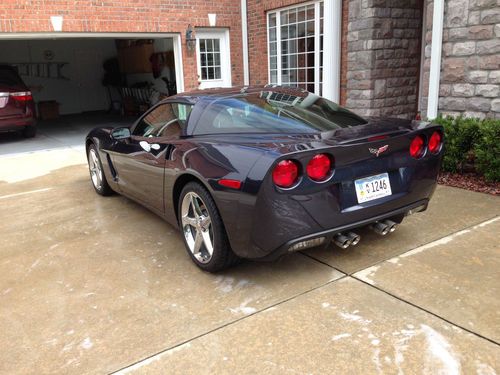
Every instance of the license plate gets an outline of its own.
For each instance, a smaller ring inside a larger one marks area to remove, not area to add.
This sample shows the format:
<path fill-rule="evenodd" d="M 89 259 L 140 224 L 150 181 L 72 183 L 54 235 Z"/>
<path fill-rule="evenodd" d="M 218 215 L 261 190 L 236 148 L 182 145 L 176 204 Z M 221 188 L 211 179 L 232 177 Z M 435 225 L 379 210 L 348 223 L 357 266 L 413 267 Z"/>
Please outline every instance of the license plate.
<path fill-rule="evenodd" d="M 383 173 L 378 175 L 372 176 L 366 178 L 355 180 L 355 186 L 358 203 L 362 203 L 384 197 L 392 194 L 388 173 Z"/>
<path fill-rule="evenodd" d="M 6 97 L 0 96 L 0 108 L 1 108 L 5 107 L 8 101 L 8 97 Z"/>

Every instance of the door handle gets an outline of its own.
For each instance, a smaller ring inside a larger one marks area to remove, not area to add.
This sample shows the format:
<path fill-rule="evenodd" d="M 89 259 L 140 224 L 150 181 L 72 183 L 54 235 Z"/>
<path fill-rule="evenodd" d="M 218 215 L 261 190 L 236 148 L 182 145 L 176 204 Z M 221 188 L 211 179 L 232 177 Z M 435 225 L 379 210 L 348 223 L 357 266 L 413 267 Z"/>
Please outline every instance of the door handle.
<path fill-rule="evenodd" d="M 158 150 L 160 149 L 160 145 L 155 143 L 151 144 L 145 141 L 140 141 L 139 144 L 144 151 L 149 152 L 152 150 Z"/>

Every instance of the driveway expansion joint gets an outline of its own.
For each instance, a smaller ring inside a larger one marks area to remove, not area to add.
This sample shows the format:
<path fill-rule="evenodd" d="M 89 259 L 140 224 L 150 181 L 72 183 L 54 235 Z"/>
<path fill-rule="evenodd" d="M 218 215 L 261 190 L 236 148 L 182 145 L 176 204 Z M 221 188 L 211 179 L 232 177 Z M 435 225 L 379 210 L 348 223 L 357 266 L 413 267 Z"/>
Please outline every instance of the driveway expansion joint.
<path fill-rule="evenodd" d="M 464 331 L 469 333 L 481 339 L 483 339 L 500 347 L 500 343 L 494 340 L 477 333 L 461 325 L 447 319 L 440 315 L 418 305 L 402 298 L 390 292 L 370 283 L 363 280 L 353 275 L 349 275 L 346 277 L 350 277 L 367 285 L 402 302 L 429 314 L 451 325 L 461 329 Z"/>
<path fill-rule="evenodd" d="M 221 325 L 217 327 L 188 339 L 144 358 L 109 373 L 109 375 L 117 374 L 120 375 L 126 374 L 140 367 L 140 364 L 149 362 L 156 357 L 194 341 L 215 332 L 238 323 L 246 319 L 261 313 L 295 299 L 303 295 L 305 295 L 331 284 L 348 278 L 349 276 L 344 273 L 344 275 L 312 288 L 284 299 L 257 311 Z"/>
<path fill-rule="evenodd" d="M 449 233 L 444 236 L 438 238 L 429 242 L 425 242 L 420 244 L 394 256 L 391 256 L 378 261 L 366 267 L 358 269 L 354 271 L 346 273 L 345 271 L 338 269 L 339 272 L 345 273 L 350 276 L 354 275 L 354 274 L 383 263 L 396 258 L 401 257 L 419 248 L 442 240 L 446 238 L 468 230 L 473 229 L 482 225 L 490 222 L 496 219 L 496 218 L 500 218 L 500 215 L 497 214 L 483 221 L 475 223 L 469 226 L 453 232 Z M 327 264 L 313 257 L 310 258 L 317 260 L 319 263 Z"/>

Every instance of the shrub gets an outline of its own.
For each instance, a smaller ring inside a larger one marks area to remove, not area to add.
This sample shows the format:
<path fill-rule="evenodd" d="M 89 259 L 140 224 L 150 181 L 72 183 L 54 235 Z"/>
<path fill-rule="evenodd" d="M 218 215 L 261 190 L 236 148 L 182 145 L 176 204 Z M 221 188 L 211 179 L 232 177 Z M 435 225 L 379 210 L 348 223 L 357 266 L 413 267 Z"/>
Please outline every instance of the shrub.
<path fill-rule="evenodd" d="M 491 181 L 500 181 L 500 120 L 486 120 L 481 123 L 480 130 L 480 134 L 475 141 L 474 145 L 475 161 L 476 169 L 483 174 L 486 180 Z"/>
<path fill-rule="evenodd" d="M 466 163 L 473 161 L 473 146 L 478 136 L 480 120 L 469 118 L 448 118 L 439 118 L 434 121 L 440 124 L 444 127 L 445 139 L 446 143 L 445 152 L 443 163 L 443 170 L 450 172 L 462 172 Z"/>
<path fill-rule="evenodd" d="M 432 121 L 443 126 L 445 135 L 445 152 L 443 160 L 443 171 L 452 172 L 463 172 L 465 165 L 473 165 L 477 172 L 484 174 L 485 178 L 490 181 L 500 181 L 500 120 L 489 119 L 481 120 L 473 118 L 462 118 L 440 117 Z"/>

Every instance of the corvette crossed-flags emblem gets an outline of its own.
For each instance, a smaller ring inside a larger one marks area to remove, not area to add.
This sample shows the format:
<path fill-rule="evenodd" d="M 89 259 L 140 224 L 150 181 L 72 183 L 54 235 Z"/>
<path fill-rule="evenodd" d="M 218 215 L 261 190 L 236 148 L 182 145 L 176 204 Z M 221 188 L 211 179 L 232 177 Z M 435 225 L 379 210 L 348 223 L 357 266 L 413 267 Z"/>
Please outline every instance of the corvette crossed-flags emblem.
<path fill-rule="evenodd" d="M 377 157 L 382 153 L 386 151 L 387 150 L 389 146 L 387 145 L 385 145 L 379 148 L 369 148 L 369 152 L 373 154 Z"/>

